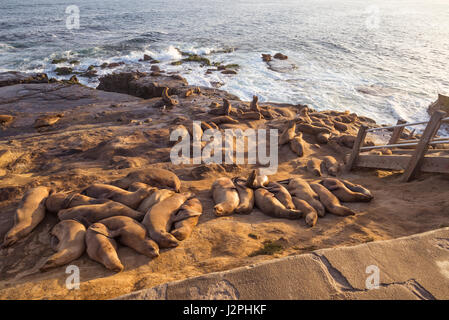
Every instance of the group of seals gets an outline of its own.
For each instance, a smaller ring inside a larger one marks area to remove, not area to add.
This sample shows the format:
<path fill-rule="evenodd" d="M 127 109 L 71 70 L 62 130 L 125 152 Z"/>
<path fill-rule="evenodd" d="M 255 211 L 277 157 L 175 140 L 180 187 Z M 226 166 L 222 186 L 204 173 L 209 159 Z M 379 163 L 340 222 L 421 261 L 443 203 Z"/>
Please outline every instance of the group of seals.
<path fill-rule="evenodd" d="M 270 182 L 268 177 L 259 174 L 257 170 L 253 170 L 246 180 L 240 177 L 233 178 L 221 177 L 213 183 L 211 191 L 215 203 L 214 212 L 217 216 L 230 215 L 234 213 L 241 214 L 250 214 L 255 204 L 263 213 L 273 217 L 293 220 L 303 218 L 308 226 L 312 227 L 317 223 L 318 217 L 324 217 L 327 212 L 340 216 L 356 215 L 354 211 L 339 202 L 354 202 L 358 201 L 367 202 L 373 199 L 371 192 L 362 186 L 347 181 L 334 178 L 326 178 L 318 183 L 310 183 L 300 178 L 293 178 L 277 182 Z M 332 168 L 335 163 L 332 159 L 327 159 L 328 167 Z"/>
<path fill-rule="evenodd" d="M 190 236 L 202 212 L 201 202 L 190 192 L 179 193 L 181 185 L 179 178 L 169 170 L 151 168 L 132 172 L 122 179 L 115 182 L 116 186 L 96 183 L 86 188 L 80 193 L 56 193 L 46 187 L 36 187 L 26 192 L 16 212 L 14 225 L 5 236 L 3 246 L 7 247 L 29 234 L 44 218 L 47 211 L 57 215 L 60 221 L 50 230 L 50 244 L 55 253 L 39 268 L 43 271 L 66 264 L 78 258 L 86 251 L 90 258 L 102 264 L 111 271 L 119 272 L 124 268 L 117 254 L 117 243 L 127 246 L 150 258 L 159 257 L 159 249 L 174 247 Z"/>

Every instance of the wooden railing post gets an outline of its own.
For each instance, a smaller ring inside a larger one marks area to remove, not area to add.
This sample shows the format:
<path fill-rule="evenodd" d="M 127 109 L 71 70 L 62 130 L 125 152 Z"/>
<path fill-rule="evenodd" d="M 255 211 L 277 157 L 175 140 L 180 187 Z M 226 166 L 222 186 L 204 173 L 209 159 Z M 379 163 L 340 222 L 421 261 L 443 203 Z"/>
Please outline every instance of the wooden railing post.
<path fill-rule="evenodd" d="M 429 147 L 429 143 L 438 131 L 441 124 L 441 120 L 445 117 L 446 113 L 439 110 L 434 112 L 430 119 L 424 132 L 413 154 L 407 167 L 404 172 L 402 179 L 404 182 L 408 182 L 415 176 L 421 165 L 425 155 Z"/>
<path fill-rule="evenodd" d="M 405 128 L 405 127 L 401 126 L 403 127 L 398 127 L 394 128 L 394 130 L 390 139 L 388 143 L 388 145 L 395 144 L 397 143 L 401 136 Z M 406 123 L 406 121 L 402 120 L 398 120 L 396 125 L 400 125 Z"/>
<path fill-rule="evenodd" d="M 359 154 L 360 150 L 364 143 L 368 128 L 364 125 L 362 125 L 359 130 L 358 133 L 356 140 L 355 140 L 353 148 L 351 154 L 347 163 L 344 171 L 349 173 L 352 169 Z"/>

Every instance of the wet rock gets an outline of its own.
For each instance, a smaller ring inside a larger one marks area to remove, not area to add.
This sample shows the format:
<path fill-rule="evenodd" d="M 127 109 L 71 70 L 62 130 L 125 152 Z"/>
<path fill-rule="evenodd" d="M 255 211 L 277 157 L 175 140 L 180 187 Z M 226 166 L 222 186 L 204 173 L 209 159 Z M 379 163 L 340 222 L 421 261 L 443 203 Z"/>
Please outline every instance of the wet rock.
<path fill-rule="evenodd" d="M 54 71 L 56 74 L 61 76 L 62 75 L 68 75 L 72 73 L 73 71 L 73 69 L 69 67 L 59 67 L 54 70 Z"/>
<path fill-rule="evenodd" d="M 48 83 L 48 76 L 44 73 L 26 73 L 11 71 L 5 72 L 0 73 L 0 87 L 9 86 L 17 84 L 28 83 Z"/>
<path fill-rule="evenodd" d="M 235 75 L 238 73 L 236 71 L 232 70 L 225 70 L 220 73 L 224 74 Z"/>
<path fill-rule="evenodd" d="M 100 83 L 97 89 L 110 92 L 115 92 L 127 94 L 147 99 L 157 97 L 161 97 L 165 87 L 169 88 L 168 93 L 170 94 L 176 94 L 176 89 L 178 88 L 187 86 L 187 81 L 183 78 L 177 75 L 175 76 L 170 76 L 162 75 L 152 76 L 146 73 L 136 72 L 127 72 L 123 73 L 107 75 L 99 79 Z"/>
<path fill-rule="evenodd" d="M 281 53 L 276 53 L 274 56 L 275 59 L 282 60 L 287 60 L 288 58 L 289 57 Z"/>
<path fill-rule="evenodd" d="M 264 62 L 268 62 L 272 60 L 272 56 L 269 54 L 262 54 L 262 59 Z"/>

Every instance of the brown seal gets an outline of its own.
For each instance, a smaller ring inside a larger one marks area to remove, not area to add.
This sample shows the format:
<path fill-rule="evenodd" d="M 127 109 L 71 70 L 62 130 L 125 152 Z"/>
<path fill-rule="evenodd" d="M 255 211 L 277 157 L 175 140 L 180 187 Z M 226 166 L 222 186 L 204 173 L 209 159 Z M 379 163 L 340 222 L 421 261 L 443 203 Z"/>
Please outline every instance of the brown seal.
<path fill-rule="evenodd" d="M 137 209 L 140 203 L 147 197 L 148 197 L 151 191 L 144 189 L 139 189 L 134 192 L 128 191 L 115 186 L 104 184 L 94 184 L 83 190 L 82 194 L 95 198 L 100 199 L 107 199 L 115 201 L 123 204 L 133 209 Z"/>
<path fill-rule="evenodd" d="M 27 191 L 21 201 L 18 208 L 15 212 L 14 219 L 14 225 L 5 236 L 2 247 L 8 247 L 27 235 L 45 218 L 45 201 L 49 194 L 49 188 L 42 186 L 40 186 Z"/>
<path fill-rule="evenodd" d="M 250 188 L 255 189 L 267 186 L 269 182 L 269 178 L 265 175 L 260 175 L 260 173 L 259 169 L 254 169 L 256 170 L 252 170 L 246 181 L 246 186 Z"/>
<path fill-rule="evenodd" d="M 88 225 L 113 216 L 127 216 L 136 220 L 140 221 L 144 216 L 144 214 L 128 207 L 120 203 L 112 201 L 109 201 L 103 204 L 88 205 L 84 205 L 62 210 L 58 212 L 58 219 L 63 220 L 74 219 L 84 224 Z"/>
<path fill-rule="evenodd" d="M 151 208 L 151 207 L 160 202 L 172 196 L 175 192 L 171 190 L 165 189 L 160 189 L 155 191 L 151 194 L 151 195 L 142 201 L 137 210 L 138 211 L 143 213 L 147 213 Z"/>
<path fill-rule="evenodd" d="M 266 189 L 275 195 L 275 196 L 283 205 L 286 209 L 295 209 L 295 205 L 294 204 L 291 196 L 287 189 L 279 183 L 275 182 L 271 182 L 267 185 Z"/>
<path fill-rule="evenodd" d="M 127 189 L 128 191 L 133 192 L 137 191 L 139 189 L 144 189 L 150 192 L 151 193 L 158 189 L 157 188 L 141 182 L 133 182 Z"/>
<path fill-rule="evenodd" d="M 156 168 L 149 168 L 136 171 L 129 173 L 126 177 L 115 182 L 114 185 L 126 190 L 130 185 L 136 182 L 141 182 L 153 186 L 163 188 L 171 188 L 177 192 L 180 192 L 181 182 L 177 176 L 172 172 L 164 169 Z"/>
<path fill-rule="evenodd" d="M 326 144 L 328 143 L 331 136 L 330 133 L 326 132 L 321 132 L 316 135 L 316 139 L 319 144 Z"/>
<path fill-rule="evenodd" d="M 267 215 L 277 218 L 282 218 L 294 220 L 295 219 L 299 219 L 302 217 L 302 213 L 297 210 L 288 209 L 276 198 L 274 194 L 263 188 L 258 188 L 255 192 L 255 204 L 261 211 Z"/>
<path fill-rule="evenodd" d="M 52 268 L 64 265 L 79 258 L 84 252 L 86 248 L 85 241 L 86 229 L 84 225 L 74 220 L 64 220 L 54 226 L 50 233 L 51 237 L 51 243 L 52 249 L 57 252 L 47 259 L 44 265 L 40 269 L 40 271 L 45 271 Z"/>
<path fill-rule="evenodd" d="M 336 159 L 334 157 L 330 156 L 326 156 L 322 158 L 321 169 L 322 172 L 326 172 L 326 170 L 328 174 L 332 176 L 336 176 L 339 172 L 340 170 L 340 166 Z"/>
<path fill-rule="evenodd" d="M 254 94 L 252 102 L 250 104 L 250 110 L 252 111 L 259 112 L 261 111 L 259 106 L 258 104 L 258 100 L 259 98 L 255 95 Z"/>
<path fill-rule="evenodd" d="M 321 165 L 322 161 L 318 159 L 312 158 L 314 159 L 310 159 L 307 163 L 307 171 L 311 173 L 316 176 L 322 176 L 321 167 Z"/>
<path fill-rule="evenodd" d="M 121 272 L 124 268 L 118 256 L 117 251 L 117 245 L 116 241 L 112 238 L 108 230 L 105 225 L 98 223 L 94 223 L 87 229 L 86 236 L 86 241 L 87 253 L 90 258 L 95 261 L 105 266 L 106 268 L 115 272 Z"/>
<path fill-rule="evenodd" d="M 159 256 L 159 248 L 157 244 L 147 236 L 147 230 L 143 225 L 129 217 L 121 216 L 116 216 L 101 220 L 99 223 L 103 224 L 108 230 L 111 237 L 118 240 L 121 244 L 131 248 L 147 257 L 154 258 Z"/>
<path fill-rule="evenodd" d="M 191 198 L 186 201 L 181 207 L 179 211 L 175 215 L 174 220 L 180 220 L 174 223 L 173 228 L 170 233 L 174 236 L 177 240 L 182 241 L 188 238 L 191 234 L 194 228 L 198 223 L 199 218 L 203 211 L 202 203 L 196 198 Z M 191 216 L 183 220 L 182 218 L 187 216 Z M 177 219 L 177 215 L 181 217 L 181 219 Z"/>
<path fill-rule="evenodd" d="M 295 134 L 296 128 L 296 124 L 295 120 L 291 120 L 287 126 L 279 137 L 279 145 L 283 145 L 288 143 L 289 142 L 294 138 L 296 133 Z"/>
<path fill-rule="evenodd" d="M 111 200 L 105 199 L 97 199 L 93 198 L 77 193 L 68 194 L 64 193 L 53 193 L 46 199 L 45 204 L 48 211 L 52 213 L 56 213 L 61 210 L 78 206 L 82 205 L 97 204 L 102 204 L 107 202 Z"/>
<path fill-rule="evenodd" d="M 302 138 L 302 133 L 300 133 L 294 137 L 290 142 L 290 146 L 289 144 L 291 150 L 299 156 L 297 157 L 302 157 L 304 154 L 305 147 L 304 145 L 305 143 L 303 139 Z"/>
<path fill-rule="evenodd" d="M 318 196 L 312 189 L 309 184 L 305 180 L 298 178 L 294 178 L 285 181 L 286 182 L 288 183 L 287 188 L 291 195 L 296 197 L 301 200 L 304 200 L 312 206 L 317 212 L 319 217 L 323 217 L 325 214 L 325 209 L 323 205 L 319 200 Z M 284 181 L 280 182 L 283 183 Z"/>
<path fill-rule="evenodd" d="M 324 186 L 334 194 L 340 201 L 345 202 L 367 202 L 372 201 L 373 197 L 370 191 L 363 187 L 362 186 L 353 184 L 348 181 L 335 179 L 335 178 L 322 179 L 321 184 Z"/>
<path fill-rule="evenodd" d="M 223 177 L 216 180 L 212 185 L 212 195 L 215 203 L 214 210 L 215 215 L 220 216 L 224 216 L 233 214 L 235 210 L 239 205 L 240 201 L 238 192 L 236 188 L 230 178 Z"/>
<path fill-rule="evenodd" d="M 175 215 L 187 199 L 191 198 L 193 194 L 189 192 L 184 193 L 177 193 L 170 197 L 154 205 L 146 214 L 142 222 L 142 223 L 146 228 L 150 238 L 157 242 L 160 248 L 169 248 L 178 246 L 178 240 L 173 235 L 169 233 L 173 224 L 178 221 L 193 216 L 197 216 L 199 213 L 191 213 L 191 215 L 187 212 L 185 216 Z"/>
<path fill-rule="evenodd" d="M 305 218 L 305 223 L 310 227 L 312 227 L 316 225 L 318 219 L 318 215 L 317 212 L 310 204 L 303 200 L 293 197 L 292 199 L 294 204 L 295 204 L 296 209 L 300 210 L 303 214 L 304 220 Z"/>
<path fill-rule="evenodd" d="M 329 190 L 322 185 L 317 183 L 312 183 L 310 186 L 318 195 L 321 202 L 325 207 L 327 211 L 333 214 L 340 216 L 344 216 L 355 215 L 355 212 L 348 208 L 344 206 L 343 207 L 337 197 L 332 194 Z"/>
<path fill-rule="evenodd" d="M 240 214 L 249 214 L 252 212 L 254 205 L 254 193 L 253 189 L 250 188 L 245 185 L 246 181 L 243 179 L 237 177 L 232 180 L 237 191 L 239 196 L 239 204 L 237 208 L 235 209 L 235 213 Z"/>

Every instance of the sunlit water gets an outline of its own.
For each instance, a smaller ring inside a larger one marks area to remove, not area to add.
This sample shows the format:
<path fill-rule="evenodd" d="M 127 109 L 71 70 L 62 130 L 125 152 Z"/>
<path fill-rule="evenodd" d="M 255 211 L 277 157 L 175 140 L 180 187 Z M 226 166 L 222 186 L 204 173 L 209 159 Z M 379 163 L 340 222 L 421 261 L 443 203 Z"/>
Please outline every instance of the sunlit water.
<path fill-rule="evenodd" d="M 437 97 L 437 92 L 449 94 L 449 1 L 389 0 L 253 0 L 249 1 L 227 0 L 131 0 L 127 1 L 23 0 L 0 0 L 0 71 L 13 70 L 47 72 L 51 77 L 56 66 L 50 63 L 53 58 L 65 57 L 82 61 L 75 70 L 84 70 L 90 65 L 99 65 L 105 62 L 125 61 L 127 65 L 114 70 L 99 70 L 99 74 L 126 69 L 148 71 L 150 64 L 137 61 L 146 53 L 161 61 L 162 69 L 181 72 L 193 85 L 210 85 L 218 82 L 223 84 L 222 88 L 246 100 L 257 94 L 261 101 L 285 102 L 306 104 L 320 110 L 325 109 L 350 110 L 373 118 L 382 123 L 394 123 L 399 117 L 409 121 L 427 119 L 426 107 Z M 193 53 L 206 54 L 211 61 L 240 64 L 239 75 L 231 76 L 219 73 L 205 74 L 207 68 L 195 63 L 173 66 L 169 63 L 182 58 L 176 48 Z M 289 56 L 288 62 L 296 66 L 284 72 L 271 71 L 261 59 L 261 54 L 281 52 Z M 70 5 L 77 5 L 80 10 L 80 29 L 66 29 L 66 8 Z M 79 78 L 82 82 L 91 86 L 97 86 L 97 79 Z M 219 49 L 236 49 L 230 53 L 213 53 Z"/>

